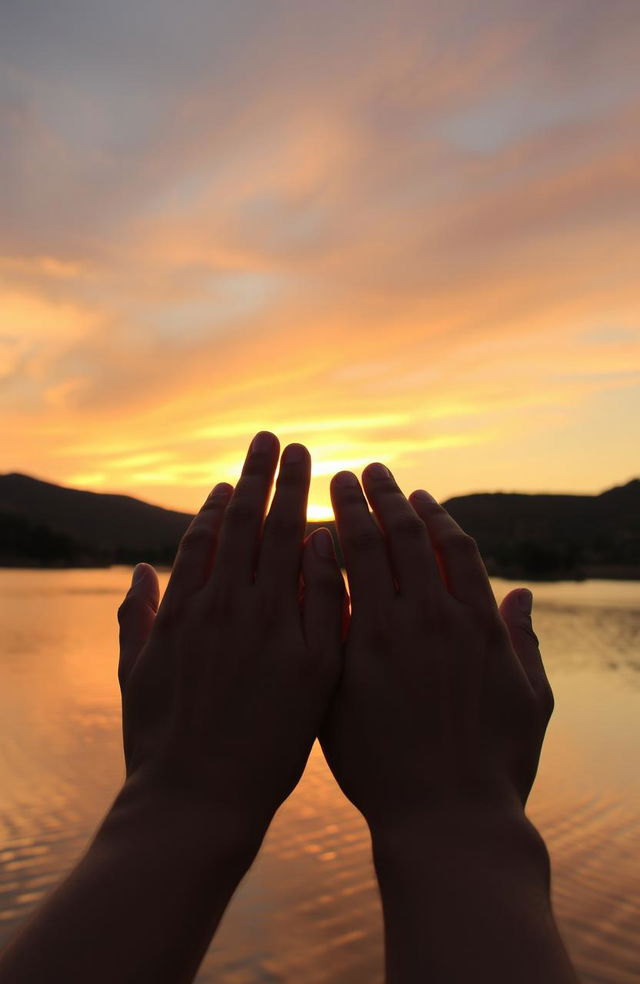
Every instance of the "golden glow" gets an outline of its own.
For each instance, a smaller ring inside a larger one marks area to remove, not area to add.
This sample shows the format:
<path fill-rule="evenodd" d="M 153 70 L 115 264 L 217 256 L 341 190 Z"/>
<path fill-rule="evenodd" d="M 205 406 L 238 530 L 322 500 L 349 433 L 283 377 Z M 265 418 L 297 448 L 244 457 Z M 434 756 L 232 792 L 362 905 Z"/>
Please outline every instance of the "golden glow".
<path fill-rule="evenodd" d="M 331 520 L 335 517 L 331 508 L 321 505 L 313 504 L 309 504 L 307 511 L 307 516 L 308 520 L 314 522 Z"/>
<path fill-rule="evenodd" d="M 91 73 L 91 44 L 80 29 L 60 29 L 57 61 L 35 31 L 25 34 L 24 65 L 15 76 L 6 203 L 0 241 L 0 469 L 21 471 L 62 484 L 125 493 L 185 511 L 196 510 L 217 481 L 237 482 L 249 441 L 260 428 L 309 446 L 313 462 L 309 518 L 330 518 L 330 476 L 380 459 L 391 467 L 403 490 L 425 487 L 438 498 L 484 490 L 595 492 L 630 479 L 639 471 L 632 421 L 640 417 L 640 357 L 637 231 L 631 219 L 638 194 L 636 109 L 627 92 L 638 44 L 603 5 L 585 20 L 566 17 L 572 33 L 565 50 L 584 54 L 561 62 L 547 32 L 529 32 L 516 4 L 495 31 L 489 16 L 471 32 L 438 8 L 414 2 L 394 14 L 355 11 L 341 43 L 313 28 L 313 4 L 297 3 L 295 17 L 250 18 L 232 43 L 206 3 L 189 25 L 168 4 L 156 26 L 159 44 L 137 47 L 124 15 L 111 10 L 113 74 Z M 133 55 L 145 106 L 123 89 L 116 66 Z M 210 38 L 237 53 L 242 72 L 210 54 Z M 152 52 L 167 47 L 176 52 L 159 86 Z M 194 53 L 201 39 L 207 39 L 200 62 Z"/>

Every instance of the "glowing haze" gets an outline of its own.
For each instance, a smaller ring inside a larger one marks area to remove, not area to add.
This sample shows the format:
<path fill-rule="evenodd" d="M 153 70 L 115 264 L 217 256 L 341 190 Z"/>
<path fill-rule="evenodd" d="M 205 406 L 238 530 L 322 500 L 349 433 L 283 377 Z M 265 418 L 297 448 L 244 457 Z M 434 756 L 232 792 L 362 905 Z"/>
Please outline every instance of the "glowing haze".
<path fill-rule="evenodd" d="M 214 481 L 236 480 L 249 438 L 262 427 L 309 446 L 315 461 L 310 516 L 327 515 L 329 476 L 380 459 L 390 465 L 406 491 L 423 486 L 439 497 L 485 490 L 597 492 L 640 473 L 635 422 L 640 418 L 639 246 L 640 190 L 639 8 L 636 0 L 485 0 L 371 2 L 228 0 L 108 0 L 60 0 L 55 4 L 5 3 L 0 14 L 1 158 L 0 291 L 1 471 L 22 471 L 66 485 L 129 493 L 175 508 L 195 510 Z"/>

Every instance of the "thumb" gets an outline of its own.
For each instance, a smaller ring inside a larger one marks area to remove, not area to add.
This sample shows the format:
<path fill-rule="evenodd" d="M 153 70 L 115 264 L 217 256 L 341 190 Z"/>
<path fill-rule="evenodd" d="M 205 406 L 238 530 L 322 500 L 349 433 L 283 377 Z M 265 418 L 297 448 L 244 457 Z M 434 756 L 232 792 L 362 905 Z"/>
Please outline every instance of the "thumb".
<path fill-rule="evenodd" d="M 158 578 L 153 566 L 141 562 L 134 569 L 130 588 L 118 610 L 120 652 L 118 674 L 121 689 L 123 689 L 140 652 L 147 641 L 154 623 L 158 608 L 160 591 Z"/>
<path fill-rule="evenodd" d="M 539 640 L 533 628 L 531 615 L 533 602 L 532 592 L 525 587 L 508 592 L 499 607 L 500 613 L 508 629 L 514 651 L 536 695 L 552 704 L 553 699 L 541 656 Z"/>

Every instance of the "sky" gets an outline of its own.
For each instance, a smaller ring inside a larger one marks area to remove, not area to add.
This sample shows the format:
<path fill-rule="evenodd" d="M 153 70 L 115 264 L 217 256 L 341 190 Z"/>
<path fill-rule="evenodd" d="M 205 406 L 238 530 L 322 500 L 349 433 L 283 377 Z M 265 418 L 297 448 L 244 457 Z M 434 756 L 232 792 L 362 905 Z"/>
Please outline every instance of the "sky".
<path fill-rule="evenodd" d="M 334 472 L 382 459 L 406 492 L 424 487 L 438 498 L 483 491 L 596 493 L 640 475 L 637 422 L 640 418 L 640 8 L 636 0 L 401 0 L 392 3 L 355 0 L 136 0 L 3 0 L 0 14 L 0 472 L 18 471 L 73 487 L 131 494 L 162 505 L 194 512 L 217 481 L 236 482 L 250 437 L 262 428 L 307 445 L 314 459 L 309 518 L 330 516 L 328 482 Z"/>

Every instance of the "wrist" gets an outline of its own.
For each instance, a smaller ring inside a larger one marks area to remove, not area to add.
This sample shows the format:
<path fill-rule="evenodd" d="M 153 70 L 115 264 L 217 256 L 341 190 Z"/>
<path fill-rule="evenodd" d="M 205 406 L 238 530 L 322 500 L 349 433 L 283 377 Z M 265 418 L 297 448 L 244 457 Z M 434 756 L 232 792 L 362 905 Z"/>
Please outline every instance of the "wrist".
<path fill-rule="evenodd" d="M 371 828 L 374 864 L 382 889 L 383 883 L 420 877 L 426 869 L 432 881 L 440 875 L 445 879 L 453 869 L 462 873 L 475 871 L 498 876 L 502 870 L 522 870 L 548 889 L 550 874 L 549 856 L 544 841 L 519 804 L 505 806 L 433 810 L 404 817 L 397 817 Z"/>
<path fill-rule="evenodd" d="M 125 842 L 134 848 L 139 866 L 158 864 L 158 858 L 164 868 L 196 869 L 219 880 L 238 883 L 251 865 L 260 847 L 268 826 L 268 821 L 235 811 L 232 816 L 228 809 L 209 802 L 193 801 L 176 790 L 166 788 L 139 775 L 127 778 L 95 836 L 98 843 Z"/>

